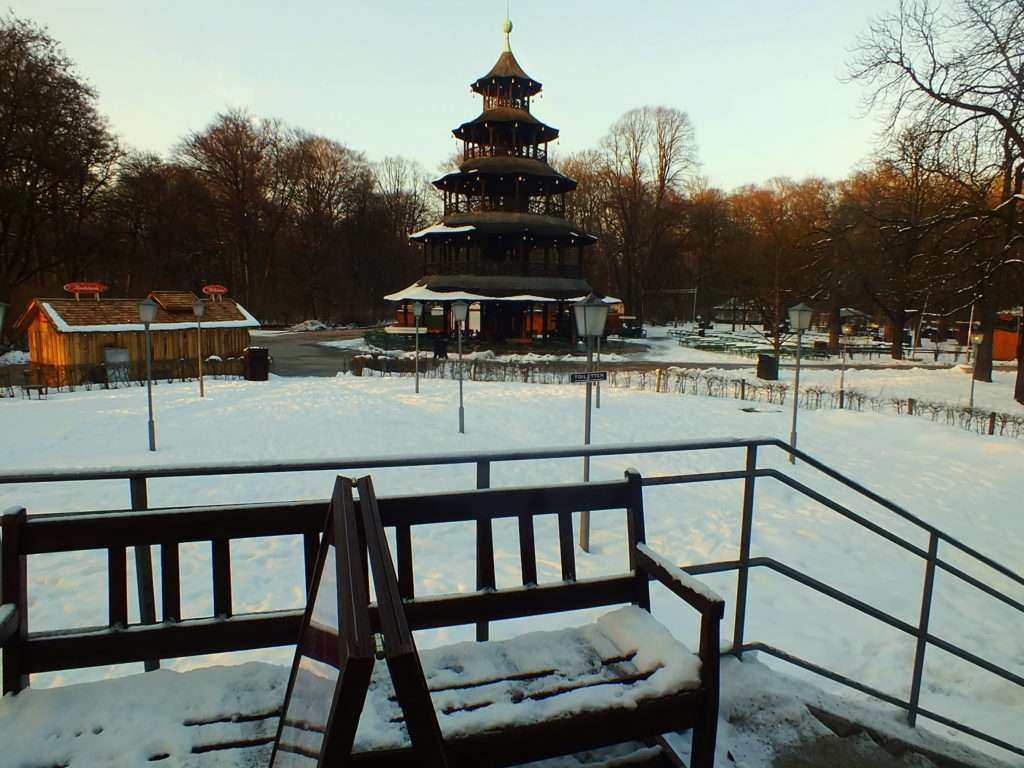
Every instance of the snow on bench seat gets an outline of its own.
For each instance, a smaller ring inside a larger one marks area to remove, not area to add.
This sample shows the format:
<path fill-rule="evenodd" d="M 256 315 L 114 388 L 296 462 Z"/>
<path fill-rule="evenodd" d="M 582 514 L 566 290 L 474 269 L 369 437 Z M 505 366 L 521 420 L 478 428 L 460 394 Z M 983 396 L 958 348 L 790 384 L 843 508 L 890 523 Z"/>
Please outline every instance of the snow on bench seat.
<path fill-rule="evenodd" d="M 5 768 L 91 768 L 95 767 L 130 768 L 172 765 L 178 768 L 244 768 L 267 765 L 288 678 L 288 668 L 260 663 L 250 663 L 231 667 L 211 667 L 180 673 L 165 669 L 127 677 L 47 689 L 32 688 L 0 700 L 0 764 Z"/>
<path fill-rule="evenodd" d="M 49 689 L 31 688 L 0 700 L 0 740 L 3 768 L 89 768 L 96 765 L 124 768 L 172 765 L 184 768 L 246 768 L 267 764 L 287 683 L 288 668 L 255 662 L 237 666 L 204 668 L 181 673 L 165 669 L 145 674 Z M 636 707 L 645 701 L 699 687 L 700 661 L 647 612 L 633 606 L 609 612 L 589 626 L 530 633 L 506 641 L 468 642 L 422 651 L 422 663 L 446 740 L 495 729 L 569 717 L 583 712 Z M 355 752 L 400 748 L 409 743 L 385 662 L 377 662 L 357 736 Z"/>
<path fill-rule="evenodd" d="M 642 703 L 700 687 L 700 660 L 647 612 L 631 605 L 603 615 L 594 623 L 580 627 L 529 633 L 505 641 L 467 642 L 421 651 L 421 661 L 445 740 L 559 719 L 590 712 L 635 708 Z M 402 748 L 409 743 L 386 664 L 376 664 L 355 742 L 355 753 Z"/>

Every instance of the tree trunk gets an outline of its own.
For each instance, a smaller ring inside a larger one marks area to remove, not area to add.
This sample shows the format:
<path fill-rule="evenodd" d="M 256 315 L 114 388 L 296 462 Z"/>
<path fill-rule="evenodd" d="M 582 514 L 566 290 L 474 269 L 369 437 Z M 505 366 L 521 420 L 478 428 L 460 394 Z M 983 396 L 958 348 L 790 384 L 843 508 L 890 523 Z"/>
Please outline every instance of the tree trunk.
<path fill-rule="evenodd" d="M 842 331 L 841 308 L 838 303 L 830 309 L 829 322 L 829 355 L 838 355 L 840 351 L 839 346 L 839 341 Z"/>
<path fill-rule="evenodd" d="M 899 360 L 903 360 L 903 347 L 904 335 L 907 323 L 906 313 L 901 309 L 890 317 L 892 324 L 892 331 L 893 335 L 892 344 L 892 351 L 891 355 L 892 359 Z"/>

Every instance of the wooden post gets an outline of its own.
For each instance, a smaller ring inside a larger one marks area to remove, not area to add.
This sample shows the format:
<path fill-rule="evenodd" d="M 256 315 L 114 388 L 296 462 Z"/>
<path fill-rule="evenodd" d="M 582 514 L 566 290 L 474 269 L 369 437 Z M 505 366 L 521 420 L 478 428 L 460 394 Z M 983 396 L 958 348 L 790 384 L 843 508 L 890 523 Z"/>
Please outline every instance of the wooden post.
<path fill-rule="evenodd" d="M 660 393 L 662 389 L 663 373 L 665 372 L 660 368 L 656 370 L 656 393 Z"/>
<path fill-rule="evenodd" d="M 26 518 L 26 510 L 21 507 L 14 507 L 0 513 L 0 588 L 0 604 L 12 604 L 15 609 L 16 629 L 3 648 L 2 694 L 16 694 L 29 686 L 29 679 L 24 667 L 24 644 L 28 635 L 27 598 L 27 559 L 20 551 L 20 537 Z"/>
<path fill-rule="evenodd" d="M 149 545 L 134 546 L 135 564 L 139 605 L 140 621 L 144 625 L 156 623 L 153 571 L 151 549 Z M 134 512 L 148 509 L 148 501 L 147 482 L 145 477 L 131 477 L 130 481 L 131 508 Z M 159 668 L 159 659 L 147 659 L 144 663 L 145 671 L 153 671 Z"/>
<path fill-rule="evenodd" d="M 476 556 L 477 564 L 477 590 L 492 590 L 496 587 L 492 522 L 490 518 L 480 517 L 476 520 L 477 552 Z M 490 461 L 478 461 L 476 467 L 476 488 L 485 489 L 490 487 Z M 476 639 L 481 642 L 489 639 L 489 621 L 483 620 L 476 623 Z"/>
<path fill-rule="evenodd" d="M 908 415 L 914 415 L 915 402 L 915 398 L 908 398 L 907 404 L 908 406 Z"/>
<path fill-rule="evenodd" d="M 996 419 L 997 413 L 993 412 L 989 414 L 988 427 L 988 435 L 995 435 L 995 430 Z"/>

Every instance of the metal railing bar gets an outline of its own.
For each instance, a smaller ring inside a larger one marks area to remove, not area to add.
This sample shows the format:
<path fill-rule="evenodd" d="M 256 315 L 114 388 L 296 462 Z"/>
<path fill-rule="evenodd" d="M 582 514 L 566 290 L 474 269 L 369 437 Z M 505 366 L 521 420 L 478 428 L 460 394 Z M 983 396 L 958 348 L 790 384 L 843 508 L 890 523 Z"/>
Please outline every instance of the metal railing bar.
<path fill-rule="evenodd" d="M 755 642 L 743 645 L 742 651 L 760 651 L 831 680 L 903 709 L 909 709 L 909 703 L 840 674 L 761 642 Z M 1024 748 L 1009 743 L 952 719 L 920 707 L 917 711 L 918 716 L 928 719 L 958 730 L 966 734 L 1005 749 L 1016 754 L 1024 755 Z"/>
<path fill-rule="evenodd" d="M 344 458 L 314 461 L 235 463 L 216 465 L 180 465 L 112 468 L 100 470 L 49 471 L 45 470 L 0 474 L 0 484 L 59 482 L 130 479 L 134 477 L 155 478 L 359 469 L 398 468 L 412 466 L 471 464 L 482 460 L 496 462 L 656 453 L 681 452 L 762 446 L 773 446 L 798 457 L 805 463 L 926 531 L 937 533 L 944 541 L 1018 583 L 1024 584 L 1024 577 L 939 530 L 895 504 L 798 449 L 793 449 L 779 438 L 761 437 L 757 438 L 724 438 L 705 440 L 559 447 L 544 449 L 494 451 L 481 453 L 425 454 L 395 457 Z"/>
<path fill-rule="evenodd" d="M 783 473 L 776 470 L 765 470 L 766 476 L 771 477 L 794 489 L 850 520 L 923 559 L 927 559 L 927 551 L 893 533 L 836 502 Z"/>
<path fill-rule="evenodd" d="M 685 452 L 747 447 L 753 445 L 773 445 L 779 442 L 774 438 L 724 438 L 705 440 L 603 444 L 586 446 L 574 445 L 540 449 L 526 449 L 480 452 L 459 452 L 447 454 L 414 454 L 403 456 L 365 457 L 345 457 L 319 461 L 240 462 L 217 465 L 175 465 L 64 471 L 34 470 L 25 472 L 0 474 L 0 484 L 60 482 L 128 479 L 132 477 L 154 478 L 360 469 L 401 468 L 416 466 L 474 464 L 480 461 L 499 462 L 657 453 Z"/>
<path fill-rule="evenodd" d="M 927 634 L 927 642 L 959 658 L 985 670 L 1020 687 L 1024 688 L 1024 677 L 1020 676 L 968 651 L 962 649 L 931 634 Z"/>
<path fill-rule="evenodd" d="M 643 487 L 654 486 L 730 480 L 744 480 L 747 474 L 741 470 L 736 471 L 725 471 L 691 474 L 685 475 L 649 476 L 643 478 L 642 483 Z"/>
<path fill-rule="evenodd" d="M 982 740 L 1019 755 L 1024 755 L 1024 747 L 1014 745 L 947 717 L 925 709 L 919 709 L 918 713 L 920 716 L 958 730 L 975 738 Z"/>
<path fill-rule="evenodd" d="M 781 440 L 776 439 L 773 444 L 787 452 L 831 478 L 843 484 L 908 521 L 922 528 L 928 532 L 940 533 L 936 528 L 913 514 L 855 481 L 798 449 L 793 448 Z"/>
<path fill-rule="evenodd" d="M 936 535 L 932 533 L 929 537 L 929 547 L 922 592 L 920 617 L 916 641 L 911 683 L 910 704 L 908 715 L 908 723 L 914 727 L 919 707 L 920 695 L 924 669 L 925 655 L 927 648 L 926 640 L 929 629 L 930 616 L 933 600 L 933 594 L 935 571 L 939 539 Z"/>
<path fill-rule="evenodd" d="M 911 624 L 888 614 L 873 606 L 780 562 L 768 557 L 754 557 L 749 560 L 749 567 L 765 567 L 790 578 L 833 599 L 857 610 L 875 619 L 915 637 L 919 634 L 918 628 Z"/>
<path fill-rule="evenodd" d="M 743 564 L 738 560 L 733 560 L 729 561 L 722 561 L 700 564 L 678 566 L 687 573 L 695 576 L 727 572 L 736 570 Z"/>
<path fill-rule="evenodd" d="M 807 670 L 838 683 L 842 684 L 890 704 L 904 709 L 908 709 L 909 703 L 903 700 L 828 669 L 781 650 L 773 646 L 761 642 L 745 643 L 741 651 L 760 651 Z M 921 714 L 925 714 L 922 709 Z"/>
<path fill-rule="evenodd" d="M 986 556 L 974 549 L 962 543 L 941 531 L 936 531 L 937 534 L 941 540 L 972 557 L 1015 582 L 1024 586 L 1024 576 L 1015 572 Z"/>
<path fill-rule="evenodd" d="M 980 561 L 1018 583 L 1024 585 L 1024 577 L 942 531 L 906 510 L 798 449 L 793 448 L 781 440 L 775 439 L 771 444 L 795 456 L 824 474 L 865 496 L 876 503 L 928 532 L 938 535 L 943 541 Z"/>
<path fill-rule="evenodd" d="M 941 559 L 937 559 L 935 565 L 974 587 L 1020 612 L 1024 613 L 1024 604 L 1006 595 L 995 588 L 988 585 L 958 568 Z"/>

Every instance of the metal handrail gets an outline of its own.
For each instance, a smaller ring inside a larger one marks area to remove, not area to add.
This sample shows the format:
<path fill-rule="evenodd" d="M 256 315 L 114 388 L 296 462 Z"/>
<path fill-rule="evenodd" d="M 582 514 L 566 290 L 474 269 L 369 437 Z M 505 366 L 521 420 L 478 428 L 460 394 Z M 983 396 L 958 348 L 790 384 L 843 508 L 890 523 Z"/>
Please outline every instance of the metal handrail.
<path fill-rule="evenodd" d="M 939 557 L 939 543 L 950 546 L 1022 586 L 1024 577 L 831 467 L 775 437 L 720 439 L 599 445 L 401 456 L 351 457 L 314 461 L 240 462 L 217 465 L 192 464 L 65 471 L 39 470 L 0 474 L 0 485 L 126 479 L 131 485 L 133 509 L 147 509 L 146 484 L 150 478 L 352 470 L 470 464 L 476 465 L 477 487 L 489 487 L 492 463 L 547 459 L 686 452 L 743 448 L 746 452 L 745 470 L 738 470 L 644 477 L 644 486 L 656 486 L 732 480 L 744 480 L 740 557 L 734 561 L 683 565 L 691 574 L 737 572 L 737 595 L 732 654 L 741 657 L 746 651 L 760 651 L 906 710 L 911 726 L 919 716 L 948 726 L 1022 756 L 1024 748 L 920 707 L 925 652 L 929 644 L 1015 685 L 1024 687 L 1024 678 L 929 632 L 929 622 L 935 573 L 938 568 L 1024 614 L 1024 604 Z M 778 481 L 926 562 L 919 622 L 913 625 L 771 557 L 751 557 L 755 483 L 757 479 Z M 906 634 L 916 639 L 910 698 L 906 701 L 765 643 L 744 641 L 744 634 L 749 570 L 764 567 Z M 925 550 L 777 469 L 757 467 L 757 451 L 764 447 L 775 447 L 799 459 L 802 463 L 878 505 L 927 534 L 930 542 Z"/>

